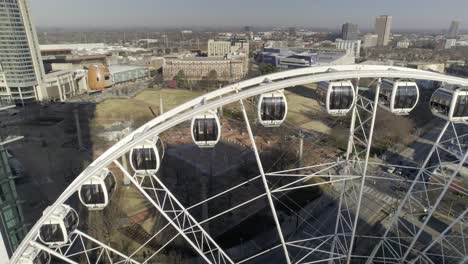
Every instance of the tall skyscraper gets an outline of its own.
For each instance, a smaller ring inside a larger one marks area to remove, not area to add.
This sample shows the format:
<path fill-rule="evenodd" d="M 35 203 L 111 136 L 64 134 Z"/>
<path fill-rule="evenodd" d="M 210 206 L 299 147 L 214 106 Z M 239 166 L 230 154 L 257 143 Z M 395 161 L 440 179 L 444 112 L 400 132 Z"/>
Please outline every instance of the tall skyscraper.
<path fill-rule="evenodd" d="M 6 1 L 0 1 L 0 29 L 0 37 L 3 41 L 0 41 L 0 98 L 9 98 L 15 100 L 18 104 L 41 99 L 42 95 L 39 87 L 43 80 L 45 74 L 40 52 L 38 40 L 34 24 L 31 17 L 31 12 L 29 0 L 10 0 Z"/>
<path fill-rule="evenodd" d="M 345 40 L 357 40 L 359 39 L 358 34 L 358 24 L 346 23 L 342 25 L 342 39 Z"/>
<path fill-rule="evenodd" d="M 452 21 L 450 26 L 449 31 L 447 35 L 448 38 L 455 38 L 457 37 L 459 33 L 460 21 L 455 21 L 457 20 L 453 21 Z"/>
<path fill-rule="evenodd" d="M 296 37 L 296 28 L 294 27 L 289 27 L 288 32 L 289 36 L 292 37 Z"/>
<path fill-rule="evenodd" d="M 378 46 L 384 46 L 388 45 L 390 38 L 390 37 L 392 18 L 391 16 L 384 15 L 376 18 L 375 27 L 375 32 L 378 36 L 377 43 Z"/>

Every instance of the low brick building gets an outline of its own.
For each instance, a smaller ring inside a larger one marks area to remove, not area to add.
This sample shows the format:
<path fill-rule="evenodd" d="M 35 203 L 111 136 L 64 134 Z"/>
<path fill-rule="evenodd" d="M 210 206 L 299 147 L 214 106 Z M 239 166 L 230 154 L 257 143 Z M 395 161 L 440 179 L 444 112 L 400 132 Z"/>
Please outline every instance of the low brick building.
<path fill-rule="evenodd" d="M 180 71 L 184 72 L 185 76 L 188 81 L 197 81 L 201 80 L 209 74 L 212 70 L 216 71 L 217 75 L 219 81 L 236 81 L 240 80 L 246 76 L 248 70 L 245 63 L 245 58 L 241 57 L 237 57 L 230 59 L 215 57 L 186 57 L 184 58 L 166 58 L 163 68 L 163 74 L 164 80 L 172 80 Z"/>

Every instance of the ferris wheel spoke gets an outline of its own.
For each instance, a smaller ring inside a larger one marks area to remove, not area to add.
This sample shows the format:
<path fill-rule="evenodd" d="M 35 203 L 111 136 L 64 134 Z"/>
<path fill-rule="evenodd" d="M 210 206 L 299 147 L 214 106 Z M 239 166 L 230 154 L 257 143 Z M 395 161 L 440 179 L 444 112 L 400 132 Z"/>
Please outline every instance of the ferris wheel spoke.
<path fill-rule="evenodd" d="M 332 180 L 325 181 L 316 183 L 300 185 L 301 186 L 296 186 L 290 187 L 282 186 L 282 187 L 271 190 L 272 193 L 285 192 L 289 191 L 294 190 L 300 189 L 313 187 L 315 186 L 319 186 L 323 185 L 336 183 L 341 182 L 358 179 L 361 176 L 351 176 L 345 177 L 347 176 L 341 176 L 340 179 Z M 290 185 L 289 183 L 288 186 Z"/>
<path fill-rule="evenodd" d="M 34 247 L 48 253 L 49 254 L 60 260 L 70 264 L 79 264 L 79 263 L 72 260 L 62 254 L 61 253 L 51 249 L 35 241 L 30 241 L 29 244 Z"/>
<path fill-rule="evenodd" d="M 203 228 L 180 202 L 174 196 L 156 175 L 152 174 L 148 176 L 151 184 L 157 189 L 164 189 L 163 193 L 155 191 L 155 195 L 164 197 L 164 203 L 158 203 L 147 191 L 142 188 L 139 181 L 136 181 L 121 164 L 118 160 L 114 160 L 114 162 L 125 175 L 145 197 L 175 229 L 200 255 L 207 263 L 219 263 L 218 258 L 233 264 L 233 262 L 219 246 L 208 234 Z M 213 248 L 214 250 L 210 252 L 205 252 L 204 248 Z M 190 227 L 190 231 L 185 230 L 186 226 Z M 162 207 L 163 204 L 166 207 Z"/>
<path fill-rule="evenodd" d="M 415 245 L 417 240 L 420 236 L 427 225 L 435 210 L 439 205 L 444 196 L 448 189 L 451 183 L 454 179 L 458 172 L 463 166 L 466 160 L 468 155 L 468 151 L 467 150 L 464 156 L 460 161 L 457 170 L 451 175 L 448 182 L 443 189 L 435 202 L 429 207 L 429 211 L 422 225 L 418 230 L 416 234 L 412 240 L 408 248 L 404 254 L 402 259 L 404 260 L 408 257 Z"/>
<path fill-rule="evenodd" d="M 401 259 L 406 260 L 415 249 L 414 247 L 417 241 L 426 227 L 435 210 L 439 205 L 447 192 L 450 188 L 455 176 L 466 161 L 468 150 L 464 148 L 465 153 L 463 157 L 458 156 L 453 172 L 448 175 L 441 181 L 435 177 L 434 180 L 438 183 L 443 183 L 443 187 L 431 187 L 424 182 L 428 180 L 420 180 L 424 177 L 431 177 L 434 172 L 428 174 L 428 170 L 436 170 L 440 169 L 443 176 L 444 173 L 442 169 L 445 164 L 453 164 L 453 162 L 446 163 L 446 155 L 441 155 L 440 151 L 449 148 L 446 143 L 443 149 L 440 148 L 441 142 L 454 143 L 458 146 L 458 141 L 454 140 L 446 141 L 445 138 L 453 138 L 453 135 L 457 135 L 457 128 L 452 122 L 448 121 L 442 129 L 430 152 L 426 158 L 421 168 L 412 183 L 400 205 L 391 221 L 382 238 L 383 241 L 389 235 L 390 231 L 395 230 L 398 232 L 398 227 L 397 223 L 401 221 L 396 217 L 401 215 L 405 208 L 409 209 L 409 214 L 412 215 L 421 207 L 426 208 L 424 214 L 425 215 L 421 225 L 415 226 L 413 221 L 413 237 L 408 240 L 408 246 L 401 252 Z M 378 243 L 372 252 L 367 263 L 371 263 L 382 243 Z M 429 198 L 436 196 L 435 200 Z M 429 163 L 432 160 L 435 164 Z"/>
<path fill-rule="evenodd" d="M 286 174 L 304 170 L 307 171 L 311 170 L 315 170 L 316 168 L 325 167 L 331 167 L 339 165 L 340 164 L 335 161 L 331 162 L 319 164 L 316 164 L 302 167 L 284 170 L 273 172 L 264 173 L 266 174 L 264 175 L 271 176 L 276 176 L 276 175 L 280 176 Z M 342 161 L 339 163 L 343 163 Z"/>
<path fill-rule="evenodd" d="M 302 258 L 295 262 L 295 263 L 299 263 L 308 257 L 312 254 L 317 251 L 325 244 L 329 242 L 329 239 L 330 241 L 332 237 L 330 236 L 321 242 L 317 247 L 313 248 L 302 246 L 301 246 L 296 243 L 288 243 L 288 245 L 295 247 L 297 247 L 308 250 L 309 252 L 302 257 Z"/>
<path fill-rule="evenodd" d="M 285 258 L 287 263 L 291 264 L 290 258 L 285 239 L 284 238 L 280 223 L 277 214 L 276 210 L 270 190 L 261 161 L 257 148 L 248 117 L 244 104 L 242 100 L 240 100 L 241 109 L 243 114 L 244 119 L 249 136 L 256 159 L 259 170 L 262 177 L 263 184 L 266 192 L 270 208 L 276 227 L 283 249 Z"/>
<path fill-rule="evenodd" d="M 107 261 L 114 263 L 118 263 L 123 261 L 127 263 L 139 264 L 139 262 L 111 247 L 90 236 L 79 230 L 75 230 L 72 235 L 73 237 L 70 242 L 53 250 L 43 245 L 36 242 L 31 242 L 33 246 L 45 251 L 57 258 L 70 263 L 76 263 L 81 262 L 84 258 L 88 261 L 85 263 L 97 263 L 102 257 L 104 251 L 107 257 Z M 112 252 L 114 256 L 112 258 L 108 252 Z M 101 252 L 93 257 L 89 254 L 95 255 L 96 252 Z"/>
<path fill-rule="evenodd" d="M 318 177 L 318 175 L 323 174 L 321 175 L 325 174 L 334 168 L 340 165 L 343 162 L 336 162 L 338 163 L 334 163 L 331 165 L 307 175 L 302 175 L 304 176 L 300 179 L 296 180 L 281 187 L 281 188 L 285 188 L 291 186 L 291 185 L 295 185 L 298 183 L 304 182 L 308 180 L 313 177 Z M 295 176 L 291 174 L 284 174 L 274 173 L 276 174 L 271 174 L 271 175 L 278 176 Z M 271 173 L 267 173 L 266 176 L 270 175 L 270 174 Z"/>
<path fill-rule="evenodd" d="M 228 193 L 259 179 L 261 177 L 260 175 L 238 184 L 226 190 L 216 194 L 206 199 L 194 204 L 187 208 L 189 211 L 202 205 L 203 204 L 227 194 Z M 216 218 L 229 212 L 239 208 L 252 202 L 266 195 L 264 194 L 259 196 L 255 197 L 248 201 L 227 210 L 207 219 L 203 220 L 200 224 L 206 223 Z M 149 239 L 144 243 L 129 256 L 131 257 L 136 254 L 171 225 L 169 222 L 165 226 L 160 229 Z M 161 250 L 170 243 L 166 243 L 162 248 L 160 248 L 147 259 L 153 259 Z M 190 231 L 191 227 L 187 228 L 185 222 L 181 224 L 186 228 L 183 230 L 187 233 L 198 233 Z M 183 211 L 177 210 L 178 214 L 172 219 L 174 220 L 183 215 Z M 171 241 L 175 240 L 179 235 L 178 233 L 169 240 Z M 184 217 L 183 221 L 186 221 Z"/>
<path fill-rule="evenodd" d="M 345 169 L 345 174 L 349 175 L 352 170 L 356 170 L 360 176 L 360 183 L 357 187 L 353 181 L 344 184 L 341 190 L 345 195 L 341 196 L 340 203 L 345 207 L 337 211 L 336 223 L 335 225 L 336 233 L 338 233 L 338 228 L 341 227 L 343 234 L 347 230 L 351 231 L 351 235 L 349 238 L 349 246 L 345 243 L 347 247 L 347 254 L 346 263 L 350 263 L 355 240 L 356 231 L 360 214 L 362 199 L 364 191 L 366 177 L 368 173 L 369 159 L 377 110 L 378 97 L 381 81 L 379 78 L 378 82 L 376 94 L 373 102 L 363 97 L 357 93 L 358 100 L 353 108 L 351 120 L 350 131 L 347 154 L 346 156 L 348 163 Z M 349 218 L 348 222 L 343 215 L 345 211 Z M 351 211 L 354 211 L 354 220 L 351 220 Z M 332 244 L 332 252 L 334 251 L 335 241 Z M 365 153 L 364 160 L 361 160 L 361 155 Z M 356 209 L 352 210 L 355 205 Z M 364 112 L 361 115 L 360 111 Z"/>
<path fill-rule="evenodd" d="M 426 256 L 426 253 L 427 253 L 437 244 L 438 244 L 444 240 L 453 228 L 456 225 L 460 223 L 463 227 L 466 221 L 465 219 L 468 212 L 468 209 L 465 209 L 462 213 L 445 228 L 443 232 L 441 232 L 439 236 L 432 240 L 432 242 L 415 258 L 408 263 L 413 264 L 415 264 L 417 260 L 421 258 L 421 256 L 425 256 L 430 260 L 430 258 Z M 458 257 L 462 260 L 465 258 L 466 254 L 466 248 L 464 248 L 464 253 L 460 252 L 454 245 L 452 245 L 448 240 L 444 241 L 451 245 L 451 249 L 456 252 Z M 452 233 L 451 236 L 453 236 Z M 441 246 L 443 246 L 442 243 Z"/>

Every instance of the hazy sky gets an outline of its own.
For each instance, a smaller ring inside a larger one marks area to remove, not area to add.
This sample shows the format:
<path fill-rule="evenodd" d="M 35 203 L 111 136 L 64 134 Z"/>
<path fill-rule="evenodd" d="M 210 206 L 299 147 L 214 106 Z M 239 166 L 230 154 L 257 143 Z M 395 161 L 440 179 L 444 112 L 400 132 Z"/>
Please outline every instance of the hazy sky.
<path fill-rule="evenodd" d="M 36 24 L 43 27 L 124 27 L 142 26 L 155 27 L 178 26 L 231 26 L 254 25 L 264 26 L 275 25 L 339 28 L 342 23 L 348 21 L 359 24 L 363 28 L 372 28 L 375 16 L 382 14 L 390 14 L 394 17 L 393 28 L 398 29 L 439 29 L 448 28 L 450 21 L 454 19 L 460 20 L 468 25 L 468 0 L 232 0 L 228 1 L 224 0 L 30 0 Z"/>

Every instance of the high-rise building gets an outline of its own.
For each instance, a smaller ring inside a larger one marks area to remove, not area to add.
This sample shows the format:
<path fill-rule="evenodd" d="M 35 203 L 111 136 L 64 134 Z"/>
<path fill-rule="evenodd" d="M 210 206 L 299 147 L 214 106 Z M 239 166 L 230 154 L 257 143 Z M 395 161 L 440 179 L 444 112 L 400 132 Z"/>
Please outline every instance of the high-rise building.
<path fill-rule="evenodd" d="M 245 26 L 244 28 L 244 32 L 251 32 L 252 31 L 252 27 L 250 26 Z"/>
<path fill-rule="evenodd" d="M 289 27 L 288 32 L 289 36 L 292 37 L 296 37 L 296 28 L 294 27 Z"/>
<path fill-rule="evenodd" d="M 388 45 L 390 38 L 390 37 L 392 18 L 391 16 L 384 15 L 376 18 L 375 27 L 375 32 L 378 36 L 377 42 L 377 46 L 384 46 Z"/>
<path fill-rule="evenodd" d="M 358 34 L 358 24 L 346 23 L 342 25 L 342 39 L 345 40 L 357 40 L 359 39 Z"/>
<path fill-rule="evenodd" d="M 368 48 L 377 46 L 378 35 L 374 34 L 366 34 L 363 36 L 363 40 L 362 47 L 364 48 Z"/>
<path fill-rule="evenodd" d="M 29 0 L 10 0 L 6 1 L 0 1 L 0 39 L 0 77 L 0 98 L 10 98 L 14 100 L 18 103 L 24 103 L 36 100 L 41 100 L 43 96 L 41 90 L 39 89 L 45 75 L 41 57 L 37 35 L 31 16 L 31 12 Z"/>
<path fill-rule="evenodd" d="M 459 32 L 460 25 L 460 21 L 455 21 L 457 20 L 453 21 L 452 21 L 450 26 L 449 31 L 447 35 L 448 38 L 456 38 L 458 36 Z"/>

